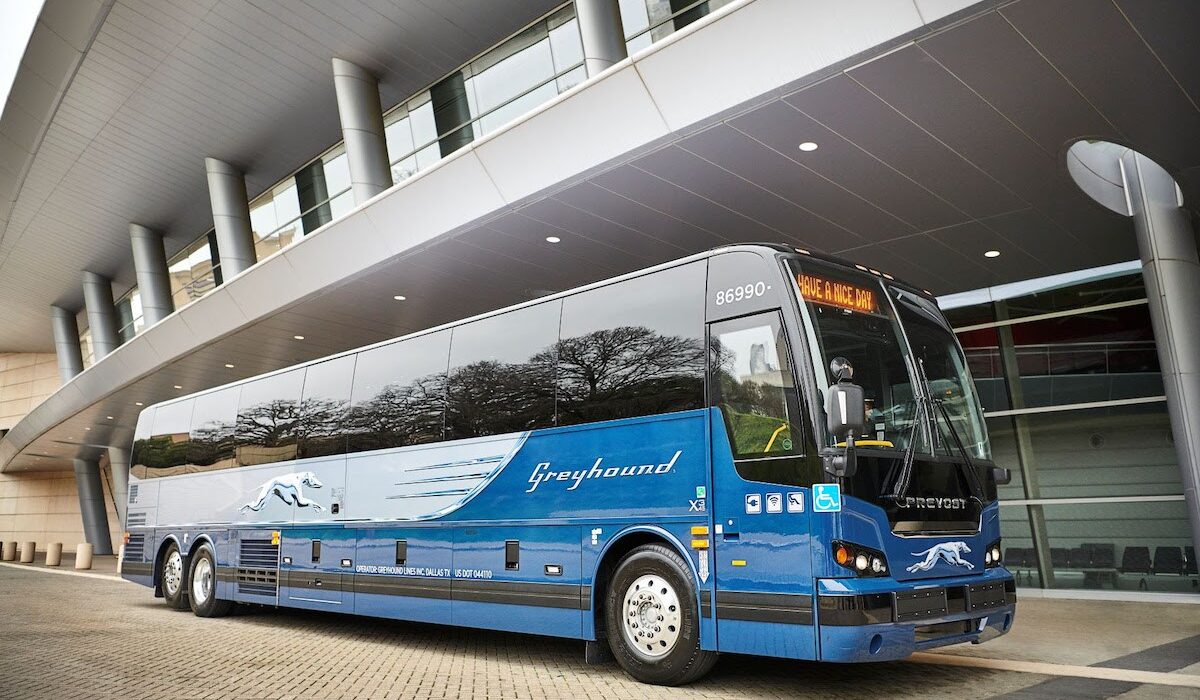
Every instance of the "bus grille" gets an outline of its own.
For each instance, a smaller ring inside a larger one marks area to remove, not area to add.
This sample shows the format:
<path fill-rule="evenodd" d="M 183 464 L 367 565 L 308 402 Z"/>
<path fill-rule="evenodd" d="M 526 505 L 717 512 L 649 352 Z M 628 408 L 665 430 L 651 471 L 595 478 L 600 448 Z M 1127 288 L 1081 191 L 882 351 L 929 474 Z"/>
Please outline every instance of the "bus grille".
<path fill-rule="evenodd" d="M 141 534 L 130 534 L 128 540 L 125 545 L 124 561 L 136 562 L 140 562 L 144 561 L 145 540 L 145 533 Z"/>
<path fill-rule="evenodd" d="M 147 512 L 139 512 L 135 513 L 131 512 L 127 514 L 126 523 L 126 527 L 135 527 L 144 526 L 147 521 Z"/>
<path fill-rule="evenodd" d="M 268 539 L 245 539 L 240 542 L 239 566 L 235 572 L 238 593 L 275 597 L 277 593 L 279 547 Z"/>

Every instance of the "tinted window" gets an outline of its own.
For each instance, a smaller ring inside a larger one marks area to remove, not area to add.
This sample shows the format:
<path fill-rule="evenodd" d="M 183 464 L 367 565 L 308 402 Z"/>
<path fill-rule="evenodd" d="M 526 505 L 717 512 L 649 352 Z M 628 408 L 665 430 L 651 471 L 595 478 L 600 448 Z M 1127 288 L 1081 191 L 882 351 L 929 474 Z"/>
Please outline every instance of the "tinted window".
<path fill-rule="evenodd" d="M 300 397 L 305 371 L 301 369 L 258 379 L 242 384 L 235 433 L 237 464 L 247 466 L 294 459 L 296 452 Z"/>
<path fill-rule="evenodd" d="M 298 432 L 297 457 L 304 458 L 344 454 L 346 450 L 347 420 L 350 403 L 350 392 L 357 355 L 349 355 L 317 364 L 308 367 L 304 378 L 300 412 L 300 428 Z"/>
<path fill-rule="evenodd" d="M 555 358 L 561 302 L 542 304 L 471 323 L 453 329 L 448 387 L 447 438 L 453 439 L 514 432 L 552 426 L 554 422 L 555 378 Z"/>
<path fill-rule="evenodd" d="M 745 479 L 808 486 L 821 475 L 816 460 L 805 460 L 800 457 L 805 450 L 801 413 L 786 338 L 777 311 L 714 324 L 711 331 L 711 366 L 714 405 L 720 407 L 738 473 Z"/>
<path fill-rule="evenodd" d="M 354 376 L 350 417 L 349 451 L 353 452 L 435 442 L 443 438 L 446 375 L 451 331 L 446 330 L 379 347 L 359 354 Z"/>
<path fill-rule="evenodd" d="M 144 473 L 133 473 L 140 478 L 145 477 L 165 476 L 178 473 L 184 473 L 188 459 L 189 433 L 194 400 L 190 399 L 160 406 L 154 409 L 150 435 L 141 445 L 138 452 Z"/>
<path fill-rule="evenodd" d="M 705 263 L 697 262 L 588 291 L 564 299 L 558 369 L 558 423 L 564 425 L 700 408 L 703 404 L 704 347 L 702 346 Z"/>
<path fill-rule="evenodd" d="M 195 471 L 204 471 L 228 468 L 236 465 L 234 458 L 234 438 L 240 386 L 235 386 L 196 397 L 191 423 L 188 461 Z"/>
<path fill-rule="evenodd" d="M 147 474 L 146 460 L 153 451 L 151 439 L 154 417 L 157 410 L 152 407 L 143 410 L 139 415 L 135 432 L 131 458 L 131 473 L 138 478 L 145 478 Z"/>

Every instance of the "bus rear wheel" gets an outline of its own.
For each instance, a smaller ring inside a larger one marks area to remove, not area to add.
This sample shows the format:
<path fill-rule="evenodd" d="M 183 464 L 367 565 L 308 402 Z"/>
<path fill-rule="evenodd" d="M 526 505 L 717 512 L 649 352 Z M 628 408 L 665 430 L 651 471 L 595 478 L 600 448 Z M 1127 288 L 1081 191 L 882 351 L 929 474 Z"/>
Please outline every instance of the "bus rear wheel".
<path fill-rule="evenodd" d="M 168 546 L 162 560 L 160 575 L 160 580 L 164 601 L 172 608 L 179 610 L 186 610 L 189 606 L 185 585 L 186 573 L 183 556 L 176 543 L 171 542 Z"/>
<path fill-rule="evenodd" d="M 233 601 L 217 599 L 216 594 L 217 570 L 214 553 L 210 545 L 203 543 L 192 557 L 189 579 L 190 583 L 190 605 L 194 614 L 201 617 L 221 617 L 229 614 L 233 608 Z"/>
<path fill-rule="evenodd" d="M 608 641 L 616 660 L 632 676 L 640 681 L 657 685 L 676 686 L 692 682 L 709 671 L 717 658 L 717 653 L 699 649 L 699 616 L 696 604 L 697 594 L 693 576 L 687 563 L 675 550 L 660 544 L 647 544 L 632 550 L 618 563 L 607 592 L 605 610 Z"/>

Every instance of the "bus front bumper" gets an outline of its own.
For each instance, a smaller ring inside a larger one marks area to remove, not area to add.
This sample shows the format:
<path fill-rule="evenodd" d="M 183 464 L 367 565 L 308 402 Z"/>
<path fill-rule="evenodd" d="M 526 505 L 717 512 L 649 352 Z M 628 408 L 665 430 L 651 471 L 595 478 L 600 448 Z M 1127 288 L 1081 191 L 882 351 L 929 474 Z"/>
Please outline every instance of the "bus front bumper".
<path fill-rule="evenodd" d="M 979 575 L 929 580 L 916 584 L 886 579 L 823 579 L 818 582 L 817 615 L 821 659 L 839 662 L 885 661 L 905 658 L 915 651 L 964 642 L 981 643 L 1008 632 L 1015 618 L 1016 606 L 1015 582 L 1010 572 L 998 567 Z"/>

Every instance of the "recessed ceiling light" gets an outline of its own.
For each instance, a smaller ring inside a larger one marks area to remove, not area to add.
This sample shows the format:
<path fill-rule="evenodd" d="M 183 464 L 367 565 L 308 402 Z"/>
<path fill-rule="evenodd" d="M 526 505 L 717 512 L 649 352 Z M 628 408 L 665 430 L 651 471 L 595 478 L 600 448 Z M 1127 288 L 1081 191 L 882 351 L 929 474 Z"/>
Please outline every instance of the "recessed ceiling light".
<path fill-rule="evenodd" d="M 85 427 L 84 431 L 91 431 L 91 427 Z"/>
<path fill-rule="evenodd" d="M 113 420 L 115 419 L 114 416 L 110 416 L 112 415 L 105 417 L 109 420 Z"/>
<path fill-rule="evenodd" d="M 184 388 L 180 385 L 174 385 L 174 389 L 181 389 Z"/>
<path fill-rule="evenodd" d="M 144 403 L 139 401 L 140 402 L 135 402 L 135 405 L 138 406 L 144 406 Z"/>
<path fill-rule="evenodd" d="M 996 250 L 989 250 L 984 253 L 984 257 L 991 258 L 995 258 L 1000 256 L 1000 251 Z"/>
<path fill-rule="evenodd" d="M 801 151 L 808 152 L 814 151 L 818 149 L 818 143 L 807 141 L 799 144 L 799 148 Z"/>
<path fill-rule="evenodd" d="M 225 368 L 234 368 L 235 366 L 234 364 L 226 363 L 224 365 Z"/>
<path fill-rule="evenodd" d="M 554 244 L 561 242 L 561 238 L 554 236 L 548 236 L 544 239 L 548 242 Z"/>
<path fill-rule="evenodd" d="M 296 340 L 304 340 L 306 336 L 300 335 L 295 335 L 292 337 Z"/>
<path fill-rule="evenodd" d="M 395 295 L 392 299 L 399 301 L 404 301 L 406 300 L 406 296 L 402 295 Z"/>

